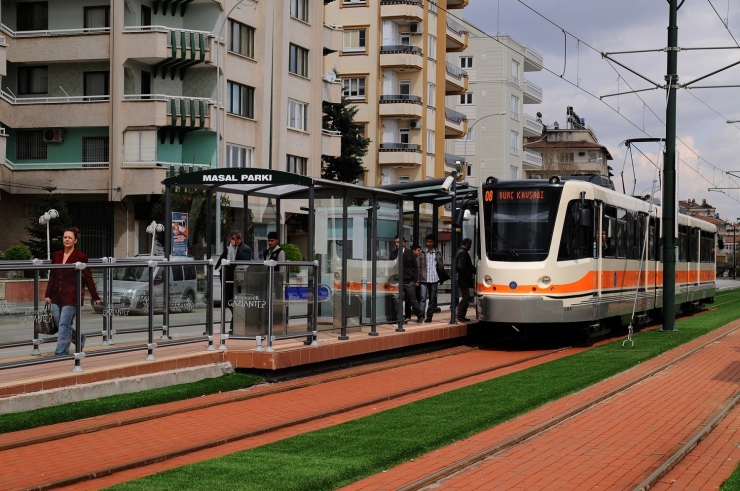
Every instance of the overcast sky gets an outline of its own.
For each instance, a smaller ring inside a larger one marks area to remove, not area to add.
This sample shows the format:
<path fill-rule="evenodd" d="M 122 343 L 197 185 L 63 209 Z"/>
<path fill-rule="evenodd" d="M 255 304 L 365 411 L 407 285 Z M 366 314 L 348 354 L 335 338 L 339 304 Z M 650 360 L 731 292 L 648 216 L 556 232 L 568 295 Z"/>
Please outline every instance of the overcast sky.
<path fill-rule="evenodd" d="M 543 54 L 546 70 L 526 73 L 524 77 L 543 88 L 544 98 L 542 105 L 525 105 L 524 112 L 531 115 L 541 111 L 546 125 L 557 121 L 564 127 L 566 106 L 572 106 L 611 153 L 615 186 L 621 190 L 623 170 L 627 194 L 632 192 L 634 180 L 630 158 L 621 142 L 628 138 L 665 137 L 666 90 L 660 89 L 598 100 L 604 95 L 653 87 L 650 83 L 603 59 L 599 52 L 663 49 L 667 44 L 669 4 L 664 0 L 472 0 L 464 10 L 451 10 L 450 14 L 468 20 L 488 34 L 505 33 Z M 740 120 L 740 89 L 735 88 L 679 90 L 677 101 L 677 136 L 683 143 L 677 142 L 681 163 L 678 169 L 678 199 L 706 199 L 717 208 L 721 218 L 731 221 L 740 216 L 740 190 L 726 190 L 727 195 L 707 191 L 711 187 L 737 187 L 740 180 L 730 181 L 724 171 L 740 171 L 740 124 L 726 124 L 726 120 Z M 740 39 L 740 2 L 731 0 L 686 0 L 678 14 L 678 47 L 736 47 Z M 678 55 L 679 84 L 688 82 L 740 60 L 740 49 L 680 51 Z M 667 54 L 660 52 L 614 55 L 616 59 L 652 81 L 663 84 L 667 66 Z M 633 149 L 637 183 L 635 193 L 649 194 L 657 169 Z M 740 85 L 740 69 L 739 64 L 694 85 Z M 660 147 L 655 143 L 643 143 L 638 146 L 654 163 Z M 570 33 L 566 43 L 562 28 Z M 558 26 L 553 24 L 530 9 L 535 10 Z"/>

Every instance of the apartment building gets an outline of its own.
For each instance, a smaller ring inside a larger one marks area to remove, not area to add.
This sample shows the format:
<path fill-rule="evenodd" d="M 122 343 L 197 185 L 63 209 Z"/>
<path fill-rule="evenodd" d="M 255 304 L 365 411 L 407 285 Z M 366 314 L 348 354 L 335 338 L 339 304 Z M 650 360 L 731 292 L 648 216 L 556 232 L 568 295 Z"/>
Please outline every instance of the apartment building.
<path fill-rule="evenodd" d="M 247 0 L 3 0 L 0 10 L 0 125 L 0 216 L 8 226 L 0 241 L 0 251 L 25 239 L 23 228 L 34 213 L 35 196 L 54 186 L 66 201 L 72 217 L 83 233 L 83 248 L 90 256 L 125 256 L 148 250 L 145 226 L 152 220 L 151 208 L 162 192 L 161 181 L 174 169 L 198 170 L 217 167 L 259 167 L 319 176 L 322 155 L 340 155 L 342 136 L 322 130 L 321 102 L 341 103 L 341 83 L 325 78 L 324 55 L 341 49 L 342 29 L 324 22 L 324 3 L 313 0 L 259 1 Z M 249 201 L 256 235 L 267 234 L 266 204 Z M 296 210 L 283 205 L 283 221 Z M 234 208 L 244 208 L 238 198 L 231 200 Z M 240 222 L 242 210 L 238 209 L 236 219 Z"/>
<path fill-rule="evenodd" d="M 464 51 L 468 44 L 468 30 L 448 15 L 448 11 L 460 15 L 469 0 L 441 0 L 434 2 L 419 0 L 339 0 L 326 5 L 326 22 L 342 24 L 344 30 L 342 46 L 338 53 L 327 56 L 327 68 L 335 68 L 342 82 L 344 96 L 359 108 L 355 121 L 365 126 L 365 135 L 372 140 L 364 164 L 366 169 L 365 184 L 369 186 L 427 179 L 444 176 L 445 166 L 444 152 L 446 139 L 459 138 L 467 132 L 467 116 L 444 104 L 447 95 L 464 93 L 468 87 L 468 76 L 459 66 L 446 61 L 447 53 Z M 429 219 L 429 210 L 424 209 L 425 215 Z"/>
<path fill-rule="evenodd" d="M 447 61 L 460 66 L 468 73 L 469 88 L 460 95 L 447 97 L 447 106 L 467 116 L 469 130 L 461 139 L 448 140 L 446 145 L 448 166 L 457 160 L 466 162 L 466 179 L 470 184 L 477 185 L 489 176 L 505 179 L 517 179 L 539 170 L 542 164 L 541 154 L 522 147 L 524 138 L 541 136 L 543 127 L 541 121 L 526 112 L 524 107 L 540 104 L 543 99 L 543 89 L 525 79 L 525 73 L 540 71 L 543 65 L 543 56 L 536 51 L 505 34 L 491 37 L 471 24 L 469 46 L 462 53 L 447 54 Z"/>

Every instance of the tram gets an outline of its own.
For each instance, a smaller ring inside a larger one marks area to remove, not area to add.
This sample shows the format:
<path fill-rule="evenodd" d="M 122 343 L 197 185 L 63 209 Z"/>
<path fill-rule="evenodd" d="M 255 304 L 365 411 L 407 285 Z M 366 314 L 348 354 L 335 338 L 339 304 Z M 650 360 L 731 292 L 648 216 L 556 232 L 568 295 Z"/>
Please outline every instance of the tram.
<path fill-rule="evenodd" d="M 524 335 L 538 330 L 555 331 L 576 330 L 592 337 L 634 322 L 661 317 L 663 302 L 663 273 L 661 239 L 661 207 L 648 196 L 642 199 L 617 193 L 608 177 L 580 175 L 543 180 L 498 181 L 490 176 L 481 186 L 479 196 L 481 253 L 477 268 L 476 304 L 478 320 L 512 328 Z M 715 293 L 715 226 L 684 214 L 677 214 L 678 229 L 675 302 L 679 311 L 713 302 Z"/>

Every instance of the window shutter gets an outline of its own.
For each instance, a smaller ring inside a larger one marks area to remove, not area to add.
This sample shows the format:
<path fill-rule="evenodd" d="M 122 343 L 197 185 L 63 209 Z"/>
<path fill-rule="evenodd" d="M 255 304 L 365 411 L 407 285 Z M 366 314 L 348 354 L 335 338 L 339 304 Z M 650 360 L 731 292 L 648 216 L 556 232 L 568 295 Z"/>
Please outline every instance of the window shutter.
<path fill-rule="evenodd" d="M 145 162 L 152 162 L 156 161 L 156 148 L 157 146 L 156 131 L 141 131 L 140 141 L 141 141 L 140 161 Z"/>
<path fill-rule="evenodd" d="M 124 162 L 135 162 L 139 161 L 140 135 L 140 131 L 128 131 L 124 133 Z"/>

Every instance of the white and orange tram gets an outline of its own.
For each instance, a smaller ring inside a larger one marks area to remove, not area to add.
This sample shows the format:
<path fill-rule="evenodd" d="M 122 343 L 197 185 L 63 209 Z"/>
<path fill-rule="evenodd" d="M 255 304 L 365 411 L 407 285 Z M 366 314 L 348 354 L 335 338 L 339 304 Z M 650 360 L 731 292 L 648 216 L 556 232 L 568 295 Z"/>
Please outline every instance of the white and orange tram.
<path fill-rule="evenodd" d="M 640 199 L 615 192 L 610 180 L 597 176 L 572 176 L 547 180 L 498 181 L 491 177 L 482 185 L 479 193 L 480 243 L 476 293 L 478 320 L 506 325 L 525 333 L 534 328 L 573 330 L 578 329 L 591 335 L 631 323 L 633 311 L 636 319 L 661 317 L 663 301 L 663 279 L 660 207 L 648 198 Z M 679 309 L 713 302 L 715 291 L 715 226 L 687 215 L 677 214 L 678 228 L 675 301 Z"/>

